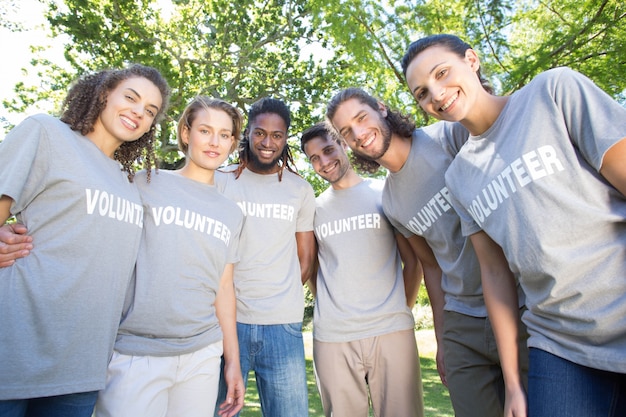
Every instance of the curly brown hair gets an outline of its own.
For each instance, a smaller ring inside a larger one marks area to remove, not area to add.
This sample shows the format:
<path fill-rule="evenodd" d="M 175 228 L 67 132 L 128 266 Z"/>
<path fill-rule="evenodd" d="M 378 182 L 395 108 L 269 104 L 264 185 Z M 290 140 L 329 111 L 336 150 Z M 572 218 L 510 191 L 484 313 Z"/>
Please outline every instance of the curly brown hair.
<path fill-rule="evenodd" d="M 138 160 L 142 161 L 143 168 L 147 170 L 149 182 L 151 168 L 156 166 L 156 158 L 154 148 L 154 140 L 157 123 L 162 119 L 168 104 L 170 89 L 167 82 L 160 72 L 154 68 L 138 64 L 133 64 L 123 69 L 109 69 L 86 75 L 78 79 L 70 88 L 62 106 L 63 110 L 60 120 L 69 125 L 72 130 L 77 131 L 84 135 L 94 131 L 94 126 L 100 115 L 106 106 L 109 93 L 117 87 L 119 83 L 129 78 L 142 77 L 152 82 L 160 91 L 162 98 L 162 105 L 153 121 L 151 129 L 137 140 L 130 142 L 125 142 L 114 152 L 114 157 L 122 166 L 122 170 L 128 174 L 128 179 L 132 182 L 135 172 L 134 165 Z"/>

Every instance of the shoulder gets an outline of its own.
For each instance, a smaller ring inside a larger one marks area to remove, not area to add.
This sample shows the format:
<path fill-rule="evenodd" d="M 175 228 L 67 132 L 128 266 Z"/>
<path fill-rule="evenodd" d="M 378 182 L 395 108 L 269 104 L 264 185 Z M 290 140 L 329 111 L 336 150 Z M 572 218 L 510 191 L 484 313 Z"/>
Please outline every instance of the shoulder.
<path fill-rule="evenodd" d="M 549 89 L 564 88 L 568 88 L 581 83 L 592 83 L 591 80 L 579 72 L 567 67 L 559 67 L 547 70 L 535 76 L 527 86 L 523 87 L 521 91 L 526 90 L 531 90 L 545 88 Z"/>
<path fill-rule="evenodd" d="M 469 132 L 467 130 L 461 123 L 444 121 L 439 121 L 432 124 L 428 125 L 416 130 L 415 135 L 421 135 L 439 146 L 445 152 L 452 156 L 456 155 L 467 140 L 469 136 Z"/>

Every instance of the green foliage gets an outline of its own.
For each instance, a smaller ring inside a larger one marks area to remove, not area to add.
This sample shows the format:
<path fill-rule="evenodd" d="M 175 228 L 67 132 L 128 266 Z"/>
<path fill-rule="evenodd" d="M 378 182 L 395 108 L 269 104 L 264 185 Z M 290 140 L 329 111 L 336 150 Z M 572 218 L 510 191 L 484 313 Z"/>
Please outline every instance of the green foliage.
<path fill-rule="evenodd" d="M 161 70 L 174 89 L 169 117 L 160 128 L 160 155 L 166 164 L 180 163 L 173 125 L 186 103 L 198 93 L 222 98 L 238 106 L 245 113 L 249 105 L 260 97 L 270 95 L 286 100 L 293 110 L 292 141 L 297 142 L 297 134 L 323 117 L 326 101 L 340 89 L 355 85 L 365 87 L 392 107 L 414 115 L 420 124 L 424 122 L 405 86 L 399 63 L 409 43 L 423 35 L 444 32 L 457 34 L 469 42 L 480 53 L 483 70 L 500 93 L 507 93 L 521 87 L 540 71 L 565 64 L 584 73 L 617 99 L 623 100 L 626 89 L 626 4 L 619 0 L 359 0 L 171 0 L 169 8 L 164 0 L 39 0 L 46 5 L 51 37 L 65 38 L 65 63 L 52 63 L 42 58 L 41 47 L 35 46 L 32 52 L 32 65 L 26 71 L 37 80 L 34 84 L 21 83 L 15 86 L 15 95 L 2 104 L 12 112 L 22 112 L 31 104 L 43 101 L 59 104 L 71 80 L 84 72 L 106 67 L 118 67 L 132 61 L 154 66 Z M 7 20 L 4 13 L 18 3 L 12 0 L 0 8 L 0 25 L 19 31 L 20 26 Z"/>

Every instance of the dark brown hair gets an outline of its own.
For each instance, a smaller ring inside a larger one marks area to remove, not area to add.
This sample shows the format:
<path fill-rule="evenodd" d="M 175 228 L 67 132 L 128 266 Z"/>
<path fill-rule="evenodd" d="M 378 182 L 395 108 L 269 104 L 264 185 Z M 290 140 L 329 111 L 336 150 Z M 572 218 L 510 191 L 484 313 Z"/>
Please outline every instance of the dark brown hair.
<path fill-rule="evenodd" d="M 104 70 L 83 76 L 72 85 L 63 103 L 63 111 L 60 120 L 69 125 L 72 130 L 77 131 L 84 135 L 94 131 L 94 126 L 98 118 L 106 106 L 109 93 L 117 87 L 119 83 L 129 78 L 142 77 L 152 82 L 160 91 L 162 98 L 162 105 L 152 124 L 151 129 L 137 140 L 130 142 L 125 142 L 114 152 L 114 159 L 120 162 L 131 183 L 135 174 L 134 164 L 141 159 L 143 163 L 143 168 L 147 170 L 149 181 L 151 168 L 157 164 L 154 149 L 155 126 L 162 118 L 167 108 L 170 90 L 167 82 L 157 69 L 139 64 L 134 64 L 124 69 Z"/>

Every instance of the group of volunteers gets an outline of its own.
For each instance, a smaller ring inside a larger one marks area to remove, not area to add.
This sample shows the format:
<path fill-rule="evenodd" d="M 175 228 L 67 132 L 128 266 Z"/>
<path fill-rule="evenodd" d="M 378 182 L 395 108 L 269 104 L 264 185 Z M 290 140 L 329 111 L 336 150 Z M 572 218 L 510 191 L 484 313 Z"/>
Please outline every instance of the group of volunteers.
<path fill-rule="evenodd" d="M 314 171 L 330 185 L 318 196 L 298 173 L 288 143 L 291 113 L 284 101 L 266 96 L 251 105 L 245 121 L 240 110 L 218 98 L 195 96 L 178 118 L 177 141 L 186 163 L 178 170 L 155 169 L 154 136 L 168 106 L 169 86 L 158 70 L 138 64 L 84 75 L 69 88 L 59 118 L 41 114 L 26 118 L 0 144 L 0 263 L 0 417 L 200 417 L 245 415 L 244 396 L 250 372 L 254 374 L 264 417 L 302 417 L 310 415 L 302 327 L 305 284 L 314 295 L 313 350 L 316 380 L 325 417 L 426 417 L 412 311 L 423 276 L 432 308 L 437 346 L 436 365 L 457 417 L 626 417 L 626 110 L 585 76 L 566 67 L 547 70 L 510 96 L 497 96 L 481 74 L 478 54 L 458 36 L 439 33 L 411 42 L 401 63 L 407 85 L 420 110 L 440 121 L 418 128 L 410 117 L 392 109 L 362 88 L 350 87 L 336 93 L 326 107 L 325 119 L 300 133 L 300 144 Z M 362 176 L 383 166 L 389 173 L 384 180 Z M 224 166 L 236 149 L 238 163 Z"/>

